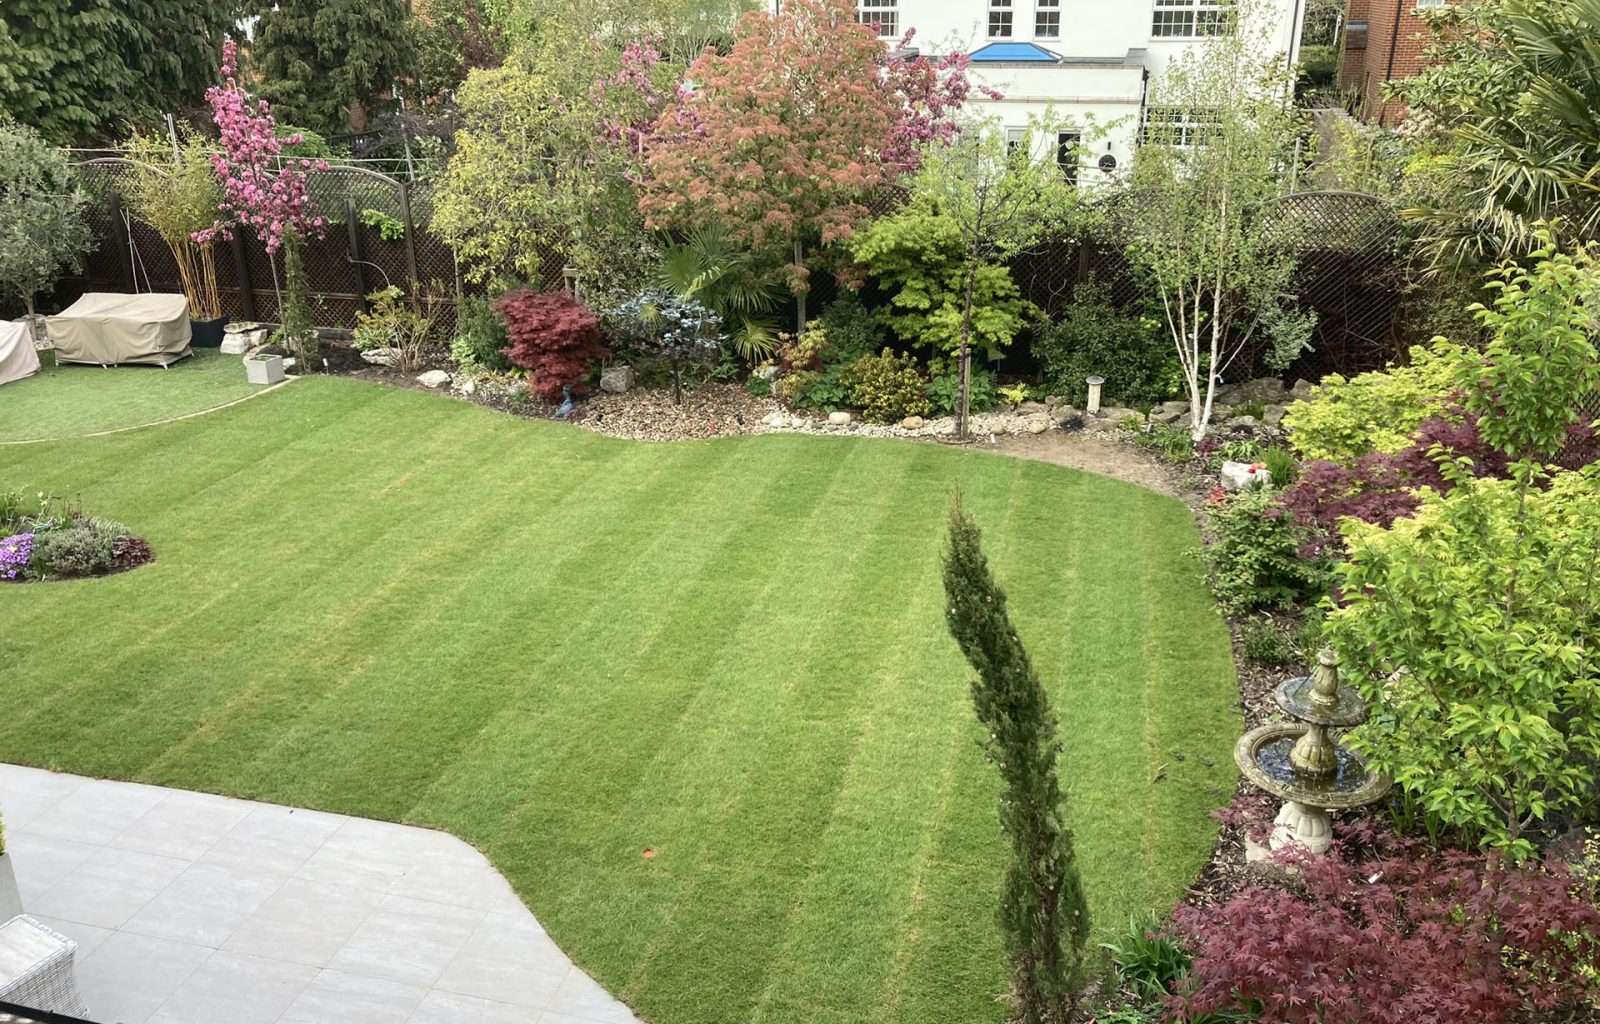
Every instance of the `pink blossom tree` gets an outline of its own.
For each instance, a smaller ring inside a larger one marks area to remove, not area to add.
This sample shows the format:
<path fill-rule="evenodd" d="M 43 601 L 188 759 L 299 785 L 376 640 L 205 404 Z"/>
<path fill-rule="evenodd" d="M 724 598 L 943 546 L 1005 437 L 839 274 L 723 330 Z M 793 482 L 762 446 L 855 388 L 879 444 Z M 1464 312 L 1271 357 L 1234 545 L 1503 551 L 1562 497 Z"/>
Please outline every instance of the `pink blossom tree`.
<path fill-rule="evenodd" d="M 303 141 L 298 133 L 279 138 L 276 122 L 265 100 L 253 100 L 237 82 L 237 44 L 230 38 L 224 44 L 221 72 L 225 83 L 208 88 L 206 96 L 220 134 L 221 151 L 212 155 L 212 162 L 224 191 L 218 219 L 210 228 L 195 233 L 194 240 L 204 245 L 218 238 L 230 238 L 234 225 L 249 226 L 263 243 L 269 256 L 284 251 L 286 297 L 280 294 L 282 337 L 305 366 L 316 350 L 316 336 L 311 321 L 308 289 L 301 258 L 300 245 L 306 237 L 323 237 L 328 223 L 317 211 L 307 189 L 307 172 L 327 170 L 326 162 L 281 157 L 282 147 Z"/>

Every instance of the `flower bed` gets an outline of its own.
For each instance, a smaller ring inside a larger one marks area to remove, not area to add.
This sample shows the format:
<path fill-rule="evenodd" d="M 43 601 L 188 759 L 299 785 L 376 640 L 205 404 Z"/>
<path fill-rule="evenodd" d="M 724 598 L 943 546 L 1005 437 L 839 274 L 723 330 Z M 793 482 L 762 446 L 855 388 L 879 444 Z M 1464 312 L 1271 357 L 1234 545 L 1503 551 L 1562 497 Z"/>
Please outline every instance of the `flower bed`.
<path fill-rule="evenodd" d="M 151 561 L 154 556 L 148 543 L 120 523 L 86 515 L 77 505 L 39 493 L 36 506 L 30 509 L 21 491 L 0 492 L 0 582 L 15 583 L 104 576 L 132 569 Z"/>

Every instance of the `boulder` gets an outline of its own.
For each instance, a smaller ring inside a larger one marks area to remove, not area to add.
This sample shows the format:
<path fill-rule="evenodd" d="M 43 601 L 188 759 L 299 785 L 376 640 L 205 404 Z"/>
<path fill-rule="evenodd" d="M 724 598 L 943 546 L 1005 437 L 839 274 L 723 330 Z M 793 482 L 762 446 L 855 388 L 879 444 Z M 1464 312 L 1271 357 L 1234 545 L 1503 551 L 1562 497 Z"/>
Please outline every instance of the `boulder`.
<path fill-rule="evenodd" d="M 225 334 L 219 349 L 220 353 L 226 355 L 244 355 L 251 346 L 251 339 L 249 334 Z M 364 359 L 368 353 L 362 352 Z"/>
<path fill-rule="evenodd" d="M 1093 416 L 1085 415 L 1082 419 L 1082 425 L 1084 430 L 1092 432 L 1109 432 L 1121 428 L 1121 417 L 1107 417 L 1103 411 L 1099 416 Z"/>
<path fill-rule="evenodd" d="M 1036 401 L 1025 401 L 1016 406 L 1016 412 L 1020 415 L 1028 415 L 1046 412 L 1047 408 L 1046 404 Z"/>
<path fill-rule="evenodd" d="M 829 413 L 828 418 L 829 424 L 841 426 L 851 423 L 853 418 L 850 412 L 841 410 Z"/>
<path fill-rule="evenodd" d="M 956 430 L 955 418 L 946 416 L 934 420 L 928 425 L 928 429 L 934 436 L 953 436 Z"/>
<path fill-rule="evenodd" d="M 601 390 L 611 393 L 618 394 L 625 393 L 633 387 L 635 380 L 634 372 L 630 365 L 620 364 L 604 368 L 601 373 L 599 385 Z"/>
<path fill-rule="evenodd" d="M 1149 421 L 1153 424 L 1171 424 L 1188 418 L 1191 405 L 1186 401 L 1168 401 L 1160 404 L 1153 408 L 1148 417 Z"/>
<path fill-rule="evenodd" d="M 397 355 L 396 350 L 392 348 L 377 348 L 360 350 L 360 356 L 363 361 L 371 365 L 386 366 L 391 366 L 395 363 Z"/>
<path fill-rule="evenodd" d="M 1044 398 L 1044 403 L 1047 409 L 1053 409 L 1067 404 L 1067 400 L 1063 396 L 1057 395 L 1051 395 Z"/>
<path fill-rule="evenodd" d="M 761 421 L 763 424 L 775 427 L 781 427 L 787 425 L 787 418 L 786 414 L 780 411 L 775 411 L 763 417 Z"/>
<path fill-rule="evenodd" d="M 477 389 L 477 383 L 475 379 L 468 378 L 460 384 L 460 391 L 464 394 L 469 396 L 474 395 Z"/>
<path fill-rule="evenodd" d="M 1293 386 L 1289 389 L 1289 394 L 1294 400 L 1303 401 L 1310 398 L 1313 386 L 1312 383 L 1303 379 L 1297 379 Z"/>
<path fill-rule="evenodd" d="M 450 383 L 451 375 L 445 370 L 431 370 L 418 375 L 415 379 L 424 386 L 430 388 L 438 388 Z"/>
<path fill-rule="evenodd" d="M 1281 405 L 1268 405 L 1264 408 L 1263 415 L 1263 423 L 1270 427 L 1278 427 L 1282 422 L 1287 410 L 1286 406 Z"/>
<path fill-rule="evenodd" d="M 900 424 L 903 429 L 914 430 L 921 429 L 924 425 L 924 419 L 920 416 L 912 415 L 904 418 Z"/>
<path fill-rule="evenodd" d="M 1261 421 L 1251 416 L 1235 416 L 1227 419 L 1223 424 L 1226 429 L 1233 430 L 1246 430 L 1253 431 L 1259 429 L 1261 425 Z"/>
<path fill-rule="evenodd" d="M 1054 409 L 1051 414 L 1058 427 L 1065 429 L 1081 429 L 1083 425 L 1083 415 L 1081 411 L 1071 406 L 1062 406 Z"/>
<path fill-rule="evenodd" d="M 1026 420 L 1026 431 L 1031 434 L 1041 434 L 1051 429 L 1053 424 L 1049 416 L 1041 413 L 1029 416 Z"/>
<path fill-rule="evenodd" d="M 1282 403 L 1287 393 L 1281 379 L 1265 377 L 1232 384 L 1219 385 L 1215 400 L 1220 404 L 1237 405 L 1259 402 L 1265 404 Z"/>
<path fill-rule="evenodd" d="M 1221 482 L 1224 490 L 1237 491 L 1256 486 L 1266 486 L 1271 484 L 1271 473 L 1263 468 L 1252 468 L 1252 464 L 1225 460 L 1221 468 Z"/>

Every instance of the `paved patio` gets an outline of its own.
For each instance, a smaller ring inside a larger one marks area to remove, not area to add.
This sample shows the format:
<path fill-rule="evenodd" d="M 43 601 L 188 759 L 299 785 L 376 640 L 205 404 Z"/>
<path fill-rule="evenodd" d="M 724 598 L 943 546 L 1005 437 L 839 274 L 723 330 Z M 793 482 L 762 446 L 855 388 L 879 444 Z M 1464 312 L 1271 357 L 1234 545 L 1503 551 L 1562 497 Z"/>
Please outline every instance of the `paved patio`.
<path fill-rule="evenodd" d="M 25 912 L 79 943 L 78 986 L 93 1020 L 114 1024 L 637 1024 L 630 1011 L 570 962 L 482 855 L 454 837 L 425 829 L 135 784 L 111 782 L 0 764 L 0 808 Z"/>

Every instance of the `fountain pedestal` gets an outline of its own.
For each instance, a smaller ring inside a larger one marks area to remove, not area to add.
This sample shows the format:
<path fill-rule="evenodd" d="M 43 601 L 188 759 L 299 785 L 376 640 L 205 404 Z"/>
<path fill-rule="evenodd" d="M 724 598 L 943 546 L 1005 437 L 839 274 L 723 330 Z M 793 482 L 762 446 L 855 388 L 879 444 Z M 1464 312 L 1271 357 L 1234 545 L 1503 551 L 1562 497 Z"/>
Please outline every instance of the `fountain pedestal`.
<path fill-rule="evenodd" d="M 1266 862 L 1275 852 L 1295 844 L 1316 856 L 1325 853 L 1331 848 L 1332 838 L 1331 817 L 1326 810 L 1291 800 L 1285 802 L 1274 820 L 1274 827 L 1265 846 L 1246 837 L 1246 860 L 1250 863 Z"/>
<path fill-rule="evenodd" d="M 1297 722 L 1266 724 L 1248 732 L 1235 747 L 1235 759 L 1246 778 L 1259 788 L 1285 801 L 1276 819 L 1267 847 L 1247 839 L 1247 861 L 1263 862 L 1282 849 L 1294 844 L 1317 856 L 1327 852 L 1332 842 L 1330 811 L 1367 805 L 1385 796 L 1391 780 L 1369 769 L 1358 755 L 1329 739 L 1328 729 L 1357 725 L 1366 720 L 1367 710 L 1360 696 L 1338 684 L 1336 654 L 1327 649 L 1319 653 L 1316 676 L 1292 678 L 1279 686 L 1274 699 Z"/>

